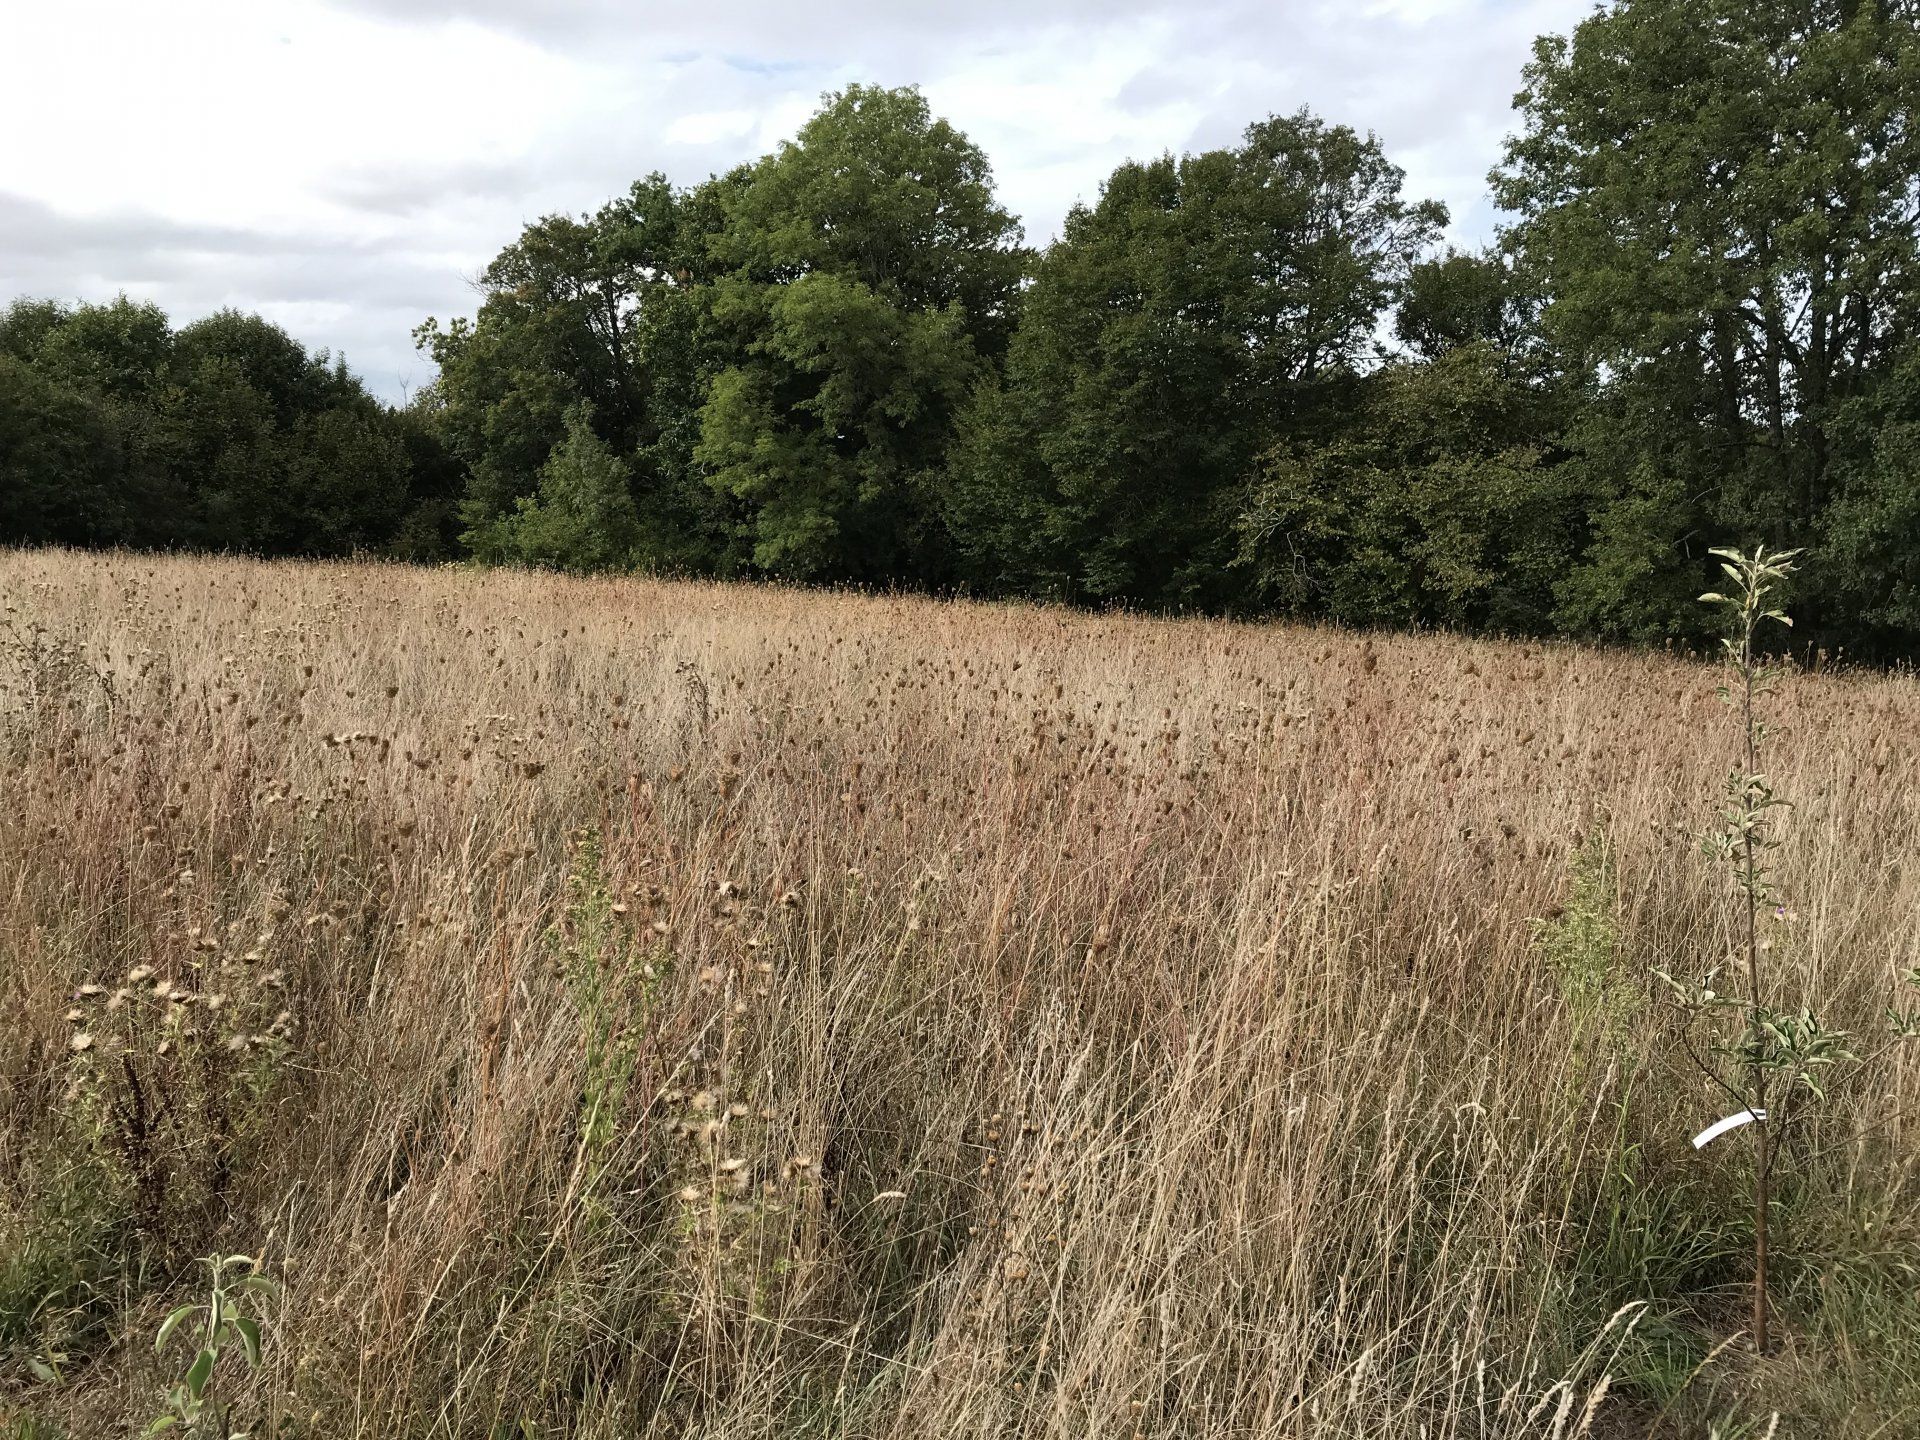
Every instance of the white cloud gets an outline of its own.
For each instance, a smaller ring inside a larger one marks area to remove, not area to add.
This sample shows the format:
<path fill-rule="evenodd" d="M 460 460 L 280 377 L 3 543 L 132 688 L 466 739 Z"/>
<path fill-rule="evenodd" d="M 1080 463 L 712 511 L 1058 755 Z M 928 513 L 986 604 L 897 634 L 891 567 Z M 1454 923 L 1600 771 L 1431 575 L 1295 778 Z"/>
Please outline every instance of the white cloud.
<path fill-rule="evenodd" d="M 696 112 L 677 117 L 668 126 L 664 136 L 668 142 L 683 145 L 710 145 L 744 138 L 753 132 L 759 122 L 756 112 L 750 109 L 733 109 L 724 111 Z"/>
<path fill-rule="evenodd" d="M 1330 120 L 1378 130 L 1415 192 L 1448 200 L 1462 238 L 1483 238 L 1492 224 L 1483 188 L 1532 37 L 1577 22 L 1591 0 L 855 0 L 829 5 L 750 0 L 667 7 L 606 0 L 15 0 L 0 7 L 0 132 L 18 138 L 0 149 L 0 290 L 100 299 L 121 288 L 161 302 L 180 322 L 224 303 L 267 312 L 311 345 L 340 351 L 388 395 L 428 375 L 407 337 L 421 317 L 471 309 L 469 278 L 528 220 L 557 209 L 589 210 L 652 169 L 690 183 L 790 137 L 824 91 L 854 81 L 921 84 L 932 104 L 987 149 L 1007 203 L 1042 243 L 1121 159 L 1229 142 L 1253 119 L 1309 105 Z"/>

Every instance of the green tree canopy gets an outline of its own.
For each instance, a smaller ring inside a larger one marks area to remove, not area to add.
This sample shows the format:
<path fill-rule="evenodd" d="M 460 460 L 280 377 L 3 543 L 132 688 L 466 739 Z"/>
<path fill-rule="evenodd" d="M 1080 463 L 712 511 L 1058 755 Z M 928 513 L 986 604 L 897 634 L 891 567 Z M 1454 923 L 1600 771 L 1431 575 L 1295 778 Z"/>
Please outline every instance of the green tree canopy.
<path fill-rule="evenodd" d="M 225 310 L 175 331 L 158 307 L 121 298 L 104 304 L 69 307 L 46 301 L 17 301 L 0 323 L 0 539 L 81 544 L 184 545 L 275 554 L 340 554 L 388 547 L 407 528 L 410 555 L 435 553 L 446 475 L 431 463 L 436 447 L 422 432 L 371 397 L 340 361 L 309 353 L 286 333 L 260 317 Z"/>
<path fill-rule="evenodd" d="M 642 542 L 642 530 L 631 489 L 627 467 L 594 430 L 587 405 L 578 402 L 565 413 L 566 437 L 543 465 L 538 495 L 517 500 L 515 514 L 496 523 L 487 543 L 499 558 L 515 563 L 582 572 L 618 569 L 633 565 Z"/>
<path fill-rule="evenodd" d="M 415 338 L 440 368 L 426 405 L 450 447 L 470 469 L 463 509 L 470 544 L 486 555 L 496 523 L 516 515 L 516 501 L 537 494 L 548 459 L 569 439 L 568 414 L 583 404 L 601 441 L 628 465 L 643 532 L 641 552 L 658 563 L 699 567 L 717 560 L 717 507 L 693 473 L 695 419 L 705 384 L 701 346 L 703 299 L 694 292 L 697 268 L 705 264 L 699 229 L 705 211 L 656 173 L 590 216 L 549 216 L 532 224 L 483 271 L 477 319 L 427 320 Z"/>
<path fill-rule="evenodd" d="M 1238 148 L 1120 166 L 1094 206 L 1077 208 L 1039 267 L 1001 384 L 982 387 L 956 455 L 950 506 L 973 582 L 987 587 L 1035 590 L 1074 600 L 1213 606 L 1232 603 L 1235 521 L 1256 457 L 1285 435 L 1309 428 L 1370 362 L 1381 320 L 1446 217 L 1442 206 L 1402 199 L 1402 173 L 1387 161 L 1377 140 L 1302 113 L 1254 124 Z"/>
<path fill-rule="evenodd" d="M 1394 317 L 1394 336 L 1413 356 L 1434 361 L 1461 347 L 1482 343 L 1516 359 L 1528 351 L 1538 352 L 1536 298 L 1504 257 L 1497 253 L 1470 254 L 1451 250 L 1444 256 L 1418 262 L 1410 268 Z"/>
<path fill-rule="evenodd" d="M 1753 535 L 1792 542 L 1814 536 L 1847 468 L 1834 448 L 1837 410 L 1866 393 L 1913 336 L 1920 299 L 1920 125 L 1920 9 L 1910 0 L 1619 0 L 1562 37 L 1540 40 L 1518 103 L 1523 124 L 1494 180 L 1496 199 L 1518 217 L 1507 240 L 1543 284 L 1547 337 L 1609 380 L 1612 433 L 1588 437 L 1608 473 L 1618 520 L 1601 517 L 1601 530 L 1646 534 L 1669 572 L 1692 569 L 1703 547 Z M 1588 623 L 1636 610 L 1631 592 L 1649 580 L 1641 565 L 1615 566 L 1598 555 L 1585 578 Z M 1817 628 L 1833 618 L 1817 597 L 1803 595 L 1795 610 Z M 1642 524 L 1657 513 L 1660 532 L 1647 535 Z M 1660 461 L 1623 464 L 1636 452 Z"/>
<path fill-rule="evenodd" d="M 996 203 L 985 156 L 947 122 L 934 118 L 918 91 L 851 87 L 835 96 L 778 152 L 728 179 L 715 191 L 725 223 L 707 241 L 715 271 L 712 315 L 725 358 L 705 401 L 698 454 L 716 490 L 737 504 L 754 563 L 774 573 L 817 579 L 940 581 L 947 567 L 938 485 L 957 414 L 970 390 L 1005 346 L 1025 259 L 1018 223 Z"/>
<path fill-rule="evenodd" d="M 43 376 L 31 365 L 0 348 L 0 542 L 84 546 L 116 543 L 134 532 L 124 480 L 125 466 L 119 435 L 110 412 L 80 392 Z"/>
<path fill-rule="evenodd" d="M 1358 384 L 1336 427 L 1279 445 L 1267 455 L 1238 527 L 1241 545 L 1237 558 L 1261 607 L 1369 626 L 1431 626 L 1532 635 L 1554 630 L 1561 579 L 1584 539 L 1584 496 L 1556 441 L 1567 411 L 1565 394 L 1486 340 L 1453 345 L 1428 362 L 1391 364 Z"/>

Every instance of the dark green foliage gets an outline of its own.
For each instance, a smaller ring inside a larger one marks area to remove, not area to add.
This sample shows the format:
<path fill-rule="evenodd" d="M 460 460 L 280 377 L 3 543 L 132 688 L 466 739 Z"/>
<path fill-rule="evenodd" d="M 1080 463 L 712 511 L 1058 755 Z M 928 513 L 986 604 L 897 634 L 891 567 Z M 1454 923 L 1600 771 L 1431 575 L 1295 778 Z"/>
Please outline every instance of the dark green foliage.
<path fill-rule="evenodd" d="M 1554 627 L 1555 586 L 1585 535 L 1581 481 L 1552 441 L 1563 407 L 1549 386 L 1518 373 L 1510 355 L 1473 341 L 1423 364 L 1392 363 L 1357 387 L 1350 411 L 1332 435 L 1285 443 L 1269 453 L 1240 522 L 1241 556 L 1262 603 L 1292 614 L 1325 615 L 1356 625 L 1429 625 L 1513 633 L 1546 633 Z"/>
<path fill-rule="evenodd" d="M 112 302 L 49 314 L 46 305 L 30 301 L 20 306 L 28 336 L 22 347 L 23 353 L 47 377 L 72 389 L 123 405 L 148 408 L 161 400 L 170 378 L 172 338 L 166 315 L 151 303 L 137 304 L 123 296 Z"/>
<path fill-rule="evenodd" d="M 946 579 L 948 546 L 941 530 L 940 483 L 957 413 L 1005 345 L 1024 259 L 1017 222 L 995 202 L 984 155 L 946 122 L 934 119 L 919 92 L 855 86 L 831 98 L 791 144 L 725 182 L 718 199 L 724 226 L 707 240 L 716 271 L 712 314 L 725 361 L 705 398 L 697 456 L 716 491 L 739 504 L 754 565 L 795 578 L 937 583 Z"/>
<path fill-rule="evenodd" d="M 1515 355 L 1537 348 L 1538 299 L 1499 255 L 1450 252 L 1443 257 L 1419 262 L 1410 268 L 1394 320 L 1395 336 L 1418 358 L 1434 361 L 1463 346 L 1482 344 Z"/>
<path fill-rule="evenodd" d="M 1875 438 L 1848 422 L 1913 337 L 1920 291 L 1915 175 L 1920 173 L 1920 8 L 1905 0 L 1621 0 L 1582 23 L 1571 37 L 1539 41 L 1519 103 L 1524 128 L 1494 179 L 1496 198 L 1520 218 L 1508 238 L 1548 297 L 1541 321 L 1549 339 L 1608 380 L 1612 396 L 1581 425 L 1602 489 L 1590 572 L 1574 580 L 1567 620 L 1582 629 L 1634 636 L 1683 627 L 1676 570 L 1697 571 L 1704 548 L 1753 535 L 1795 543 L 1833 525 L 1832 506 L 1873 512 L 1876 500 L 1848 505 L 1847 481 L 1874 468 Z M 1848 588 L 1802 589 L 1795 608 L 1815 636 L 1845 634 L 1850 618 L 1886 607 L 1889 577 L 1852 574 Z"/>
<path fill-rule="evenodd" d="M 107 406 L 42 375 L 36 368 L 11 354 L 0 354 L 0 477 L 0 537 L 30 544 L 98 545 L 123 537 L 132 529 L 120 436 Z"/>
<path fill-rule="evenodd" d="M 539 493 L 548 459 L 568 440 L 568 414 L 584 404 L 596 436 L 626 469 L 639 534 L 597 551 L 672 569 L 722 569 L 725 555 L 719 508 L 693 469 L 693 446 L 709 366 L 703 340 L 705 297 L 694 290 L 694 274 L 704 263 L 698 226 L 705 213 L 702 205 L 655 174 L 591 216 L 552 216 L 533 223 L 481 275 L 484 297 L 476 320 L 426 321 L 416 336 L 441 370 L 424 404 L 438 432 L 468 470 L 460 510 L 467 544 L 484 560 L 522 557 L 502 540 L 520 502 Z M 584 553 L 570 559 L 547 554 L 542 562 L 594 569 Z"/>
<path fill-rule="evenodd" d="M 1445 218 L 1442 208 L 1400 199 L 1401 173 L 1387 162 L 1376 141 L 1300 114 L 1253 125 L 1240 148 L 1120 167 L 1095 206 L 1076 210 L 1039 268 L 1001 383 L 979 391 L 952 468 L 949 500 L 970 580 L 985 589 L 1029 589 L 1073 600 L 1218 607 L 1234 601 L 1235 517 L 1256 457 L 1284 436 L 1312 428 L 1323 411 L 1348 403 L 1381 316 Z"/>
<path fill-rule="evenodd" d="M 1568 469 L 1585 480 L 1589 544 L 1558 584 L 1557 623 L 1566 632 L 1648 643 L 1671 639 L 1702 640 L 1707 633 L 1695 602 L 1712 535 L 1707 504 L 1715 442 L 1687 417 L 1681 395 L 1660 393 L 1658 385 L 1620 383 L 1606 389 L 1572 417 L 1562 438 L 1570 453 Z"/>
<path fill-rule="evenodd" d="M 1854 644 L 1879 654 L 1911 649 L 1920 631 L 1920 343 L 1910 344 L 1865 392 L 1835 407 L 1830 426 L 1837 458 L 1833 471 L 1836 495 L 1822 517 L 1821 544 L 1809 561 L 1818 589 L 1834 597 L 1835 608 L 1850 621 L 1842 633 Z"/>
<path fill-rule="evenodd" d="M 638 555 L 643 533 L 634 503 L 628 467 L 592 429 L 589 409 L 583 403 L 572 406 L 565 415 L 566 436 L 542 468 L 538 495 L 517 500 L 514 514 L 492 524 L 477 547 L 505 562 L 581 571 L 613 570 L 632 566 Z"/>
<path fill-rule="evenodd" d="M 70 308 L 43 301 L 17 301 L 0 323 L 0 543 L 198 547 L 266 554 L 335 555 L 397 548 L 420 559 L 443 553 L 432 514 L 448 483 L 435 441 L 415 422 L 376 402 L 342 364 L 309 354 L 283 331 L 261 318 L 226 310 L 175 332 L 158 308 L 125 300 Z"/>

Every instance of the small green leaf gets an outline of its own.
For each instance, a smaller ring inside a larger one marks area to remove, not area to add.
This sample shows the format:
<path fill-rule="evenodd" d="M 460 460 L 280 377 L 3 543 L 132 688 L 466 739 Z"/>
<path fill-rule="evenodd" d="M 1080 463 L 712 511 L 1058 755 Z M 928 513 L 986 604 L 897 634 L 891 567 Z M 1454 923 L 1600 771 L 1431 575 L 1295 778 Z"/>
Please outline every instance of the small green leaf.
<path fill-rule="evenodd" d="M 157 1418 L 142 1433 L 144 1437 L 154 1436 L 172 1428 L 180 1423 L 178 1416 L 168 1415 Z"/>
<path fill-rule="evenodd" d="M 232 1322 L 233 1327 L 241 1337 L 250 1369 L 259 1369 L 261 1364 L 261 1335 L 257 1322 L 245 1316 L 235 1316 Z"/>
<path fill-rule="evenodd" d="M 195 1401 L 201 1400 L 206 1385 L 210 1379 L 216 1356 L 213 1350 L 203 1348 L 200 1352 L 184 1378 L 184 1383 L 191 1398 Z"/>
<path fill-rule="evenodd" d="M 156 1353 L 162 1351 L 179 1325 L 199 1308 L 195 1305 L 190 1304 L 179 1307 L 169 1314 L 160 1327 L 156 1337 L 155 1346 Z"/>

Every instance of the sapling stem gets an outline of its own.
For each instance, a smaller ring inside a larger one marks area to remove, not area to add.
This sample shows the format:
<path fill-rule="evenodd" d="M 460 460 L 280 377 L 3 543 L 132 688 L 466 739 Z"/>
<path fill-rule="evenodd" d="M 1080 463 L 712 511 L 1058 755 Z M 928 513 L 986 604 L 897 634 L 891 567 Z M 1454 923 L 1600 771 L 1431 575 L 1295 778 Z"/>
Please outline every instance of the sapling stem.
<path fill-rule="evenodd" d="M 1729 828 L 1718 847 L 1734 864 L 1737 882 L 1746 902 L 1741 942 L 1746 982 L 1747 1107 L 1757 1117 L 1751 1125 L 1755 1172 L 1753 1202 L 1754 1225 L 1750 1328 L 1754 1349 L 1763 1354 L 1769 1349 L 1770 1171 L 1775 1145 L 1772 1127 L 1766 1117 L 1769 1019 L 1759 931 L 1759 913 L 1767 886 L 1760 853 L 1769 846 L 1765 812 L 1779 803 L 1759 766 L 1764 726 L 1756 705 L 1767 679 L 1755 646 L 1757 630 L 1765 619 L 1791 625 L 1784 612 L 1767 608 L 1768 589 L 1791 573 L 1796 552 L 1770 553 L 1757 545 L 1750 556 L 1734 550 L 1716 550 L 1724 572 L 1738 587 L 1732 595 L 1709 593 L 1702 600 L 1727 606 L 1733 611 L 1723 651 L 1739 683 L 1730 697 L 1737 704 L 1742 734 L 1742 768 L 1730 784 Z"/>

